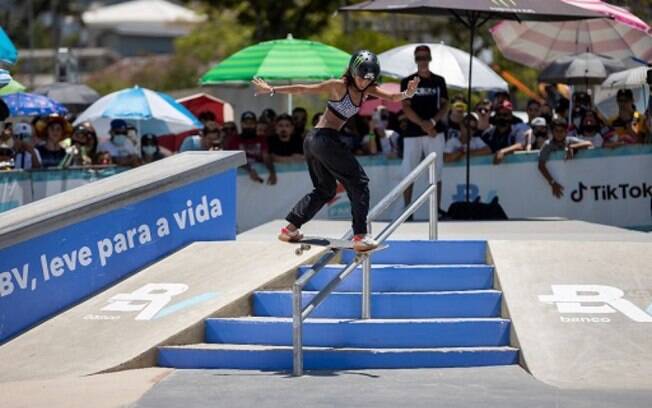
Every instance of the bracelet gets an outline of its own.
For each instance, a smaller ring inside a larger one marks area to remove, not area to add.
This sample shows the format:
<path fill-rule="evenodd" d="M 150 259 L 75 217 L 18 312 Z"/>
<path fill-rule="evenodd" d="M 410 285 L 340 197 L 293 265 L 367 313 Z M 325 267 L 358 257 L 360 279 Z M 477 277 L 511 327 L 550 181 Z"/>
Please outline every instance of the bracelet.
<path fill-rule="evenodd" d="M 402 90 L 401 94 L 405 100 L 406 99 L 410 98 L 410 96 L 408 96 L 407 89 L 403 91 Z"/>
<path fill-rule="evenodd" d="M 274 96 L 275 92 L 275 88 L 273 87 L 271 87 L 270 96 Z"/>
<path fill-rule="evenodd" d="M 429 120 L 432 125 L 435 126 L 437 125 L 437 121 L 433 118 L 430 118 Z"/>

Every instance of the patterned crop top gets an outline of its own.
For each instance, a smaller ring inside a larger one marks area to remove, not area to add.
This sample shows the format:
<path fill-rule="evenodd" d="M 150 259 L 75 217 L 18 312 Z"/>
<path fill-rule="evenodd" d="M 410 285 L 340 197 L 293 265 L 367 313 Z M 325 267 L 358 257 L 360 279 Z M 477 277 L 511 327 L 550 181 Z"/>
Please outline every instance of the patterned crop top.
<path fill-rule="evenodd" d="M 354 104 L 347 87 L 347 92 L 341 99 L 336 101 L 332 100 L 328 100 L 327 105 L 328 109 L 336 116 L 340 119 L 345 121 L 359 112 L 360 106 Z"/>

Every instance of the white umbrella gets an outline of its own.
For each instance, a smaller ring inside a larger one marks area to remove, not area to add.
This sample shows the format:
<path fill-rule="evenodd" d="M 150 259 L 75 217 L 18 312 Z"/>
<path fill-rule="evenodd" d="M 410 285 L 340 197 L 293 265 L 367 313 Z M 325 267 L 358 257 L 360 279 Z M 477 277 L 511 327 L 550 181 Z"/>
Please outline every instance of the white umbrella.
<path fill-rule="evenodd" d="M 638 67 L 614 73 L 607 77 L 602 84 L 602 87 L 609 88 L 635 88 L 647 85 L 647 71 L 652 68 L 645 66 Z"/>
<path fill-rule="evenodd" d="M 468 87 L 469 80 L 468 76 L 470 59 L 469 53 L 447 45 L 441 43 L 437 44 L 427 44 L 431 50 L 432 60 L 429 67 L 432 72 L 445 78 L 447 85 L 452 88 L 464 89 Z M 415 73 L 417 69 L 414 59 L 414 50 L 419 44 L 410 44 L 392 49 L 378 55 L 381 67 L 381 73 L 390 77 L 403 78 Z M 508 84 L 488 66 L 478 58 L 474 57 L 472 71 L 473 81 L 472 90 L 508 90 Z"/>

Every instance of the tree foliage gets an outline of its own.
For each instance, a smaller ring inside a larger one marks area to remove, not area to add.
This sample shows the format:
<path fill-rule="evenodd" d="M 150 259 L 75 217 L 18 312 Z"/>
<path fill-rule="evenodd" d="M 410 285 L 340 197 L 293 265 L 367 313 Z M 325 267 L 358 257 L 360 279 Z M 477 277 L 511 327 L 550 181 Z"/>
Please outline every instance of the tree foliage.
<path fill-rule="evenodd" d="M 205 0 L 203 1 L 217 9 L 229 8 L 236 13 L 237 18 L 232 27 L 249 27 L 253 29 L 251 40 L 255 43 L 262 41 L 283 38 L 290 32 L 297 38 L 304 38 L 321 31 L 328 23 L 332 15 L 341 4 L 341 0 L 249 0 L 245 1 L 239 0 Z"/>

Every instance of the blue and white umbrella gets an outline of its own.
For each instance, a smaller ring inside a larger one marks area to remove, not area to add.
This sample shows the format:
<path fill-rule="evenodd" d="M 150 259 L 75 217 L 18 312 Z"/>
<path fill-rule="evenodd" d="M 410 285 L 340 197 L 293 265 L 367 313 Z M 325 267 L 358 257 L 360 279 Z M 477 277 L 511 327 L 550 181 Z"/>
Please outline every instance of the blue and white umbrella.
<path fill-rule="evenodd" d="M 15 64 L 18 56 L 17 50 L 12 42 L 0 26 L 0 61 L 10 64 Z"/>
<path fill-rule="evenodd" d="M 11 117 L 24 116 L 47 116 L 53 114 L 65 115 L 68 111 L 63 105 L 56 101 L 45 96 L 19 92 L 3 96 L 2 98 L 9 108 Z"/>
<path fill-rule="evenodd" d="M 157 135 L 174 134 L 203 127 L 202 125 L 192 113 L 168 95 L 137 86 L 109 94 L 99 99 L 82 113 L 74 123 L 91 122 L 99 134 L 107 135 L 110 125 L 110 121 L 114 119 L 122 119 L 131 123 L 138 128 L 140 135 L 150 133 Z"/>

